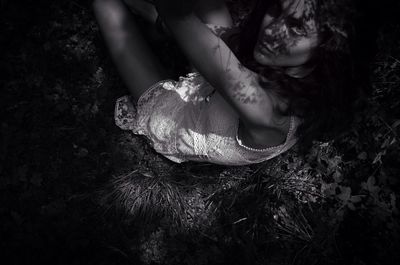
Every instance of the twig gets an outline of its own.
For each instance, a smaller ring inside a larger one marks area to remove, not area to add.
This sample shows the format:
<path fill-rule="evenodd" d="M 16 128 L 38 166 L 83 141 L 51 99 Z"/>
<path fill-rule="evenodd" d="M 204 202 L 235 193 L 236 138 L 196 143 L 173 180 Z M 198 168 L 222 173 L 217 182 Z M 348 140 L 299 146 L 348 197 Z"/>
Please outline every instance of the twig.
<path fill-rule="evenodd" d="M 292 264 L 295 264 L 296 260 L 300 253 L 302 253 L 307 246 L 306 244 L 305 246 L 300 249 L 296 254 L 293 259 Z"/>
<path fill-rule="evenodd" d="M 387 122 L 381 117 L 379 117 L 379 120 L 393 133 L 396 138 L 399 138 L 398 135 L 388 123 L 387 125 Z"/>
<path fill-rule="evenodd" d="M 389 57 L 396 61 L 398 63 L 400 63 L 400 60 L 391 55 Z"/>
<path fill-rule="evenodd" d="M 237 224 L 248 219 L 249 218 L 245 217 L 243 218 L 242 218 L 234 222 L 233 224 Z"/>

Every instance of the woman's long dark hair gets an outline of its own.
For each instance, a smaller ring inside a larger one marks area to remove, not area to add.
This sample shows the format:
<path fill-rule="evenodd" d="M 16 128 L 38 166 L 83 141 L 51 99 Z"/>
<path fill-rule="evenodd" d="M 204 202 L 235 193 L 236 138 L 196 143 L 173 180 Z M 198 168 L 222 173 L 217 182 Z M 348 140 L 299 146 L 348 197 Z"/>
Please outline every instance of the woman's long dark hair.
<path fill-rule="evenodd" d="M 354 73 L 352 58 L 348 44 L 352 37 L 348 31 L 347 39 L 329 29 L 322 28 L 324 16 L 320 11 L 321 1 L 317 0 L 317 21 L 320 43 L 313 53 L 309 63 L 313 65 L 314 69 L 310 74 L 302 78 L 296 78 L 286 74 L 284 68 L 274 69 L 256 63 L 253 58 L 253 52 L 262 20 L 266 12 L 280 12 L 276 8 L 277 1 L 258 0 L 255 4 L 252 12 L 245 23 L 239 39 L 238 57 L 248 68 L 260 74 L 259 83 L 266 89 L 271 89 L 280 96 L 289 99 L 289 105 L 286 114 L 300 117 L 303 121 L 297 130 L 300 150 L 305 151 L 311 146 L 313 140 L 325 141 L 333 138 L 341 133 L 351 121 L 354 112 L 353 107 L 355 102 L 359 95 Z"/>

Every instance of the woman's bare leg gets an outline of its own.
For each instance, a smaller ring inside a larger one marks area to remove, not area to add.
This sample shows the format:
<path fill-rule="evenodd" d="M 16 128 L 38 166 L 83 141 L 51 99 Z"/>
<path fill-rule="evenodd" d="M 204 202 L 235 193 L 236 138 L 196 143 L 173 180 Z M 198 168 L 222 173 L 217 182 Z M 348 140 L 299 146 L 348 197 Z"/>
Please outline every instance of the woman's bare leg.
<path fill-rule="evenodd" d="M 133 97 L 137 100 L 150 86 L 161 80 L 168 78 L 165 70 L 156 56 L 152 52 L 142 35 L 132 14 L 122 0 L 95 0 L 93 4 L 94 10 L 101 32 L 110 51 L 111 56 L 121 76 Z"/>
<path fill-rule="evenodd" d="M 224 0 L 202 0 L 197 3 L 195 12 L 198 17 L 205 23 L 212 24 L 219 26 L 225 27 L 229 27 L 233 26 L 232 18 L 226 5 Z M 138 15 L 144 19 L 148 22 L 154 24 L 156 21 L 158 14 L 156 9 L 154 5 L 145 0 L 123 0 L 130 8 L 134 13 Z"/>

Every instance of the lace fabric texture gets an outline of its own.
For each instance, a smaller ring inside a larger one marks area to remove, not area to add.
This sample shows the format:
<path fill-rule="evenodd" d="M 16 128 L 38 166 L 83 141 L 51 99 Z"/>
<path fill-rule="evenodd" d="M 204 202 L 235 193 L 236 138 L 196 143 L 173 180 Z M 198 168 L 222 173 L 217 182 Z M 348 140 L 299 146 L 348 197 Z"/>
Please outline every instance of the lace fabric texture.
<path fill-rule="evenodd" d="M 136 107 L 132 102 L 130 96 L 121 97 L 117 101 L 115 111 L 115 122 L 121 129 L 133 131 L 133 133 L 146 136 L 155 150 L 169 159 L 178 163 L 186 161 L 199 161 L 227 165 L 244 165 L 262 162 L 278 155 L 292 147 L 296 141 L 294 134 L 298 121 L 295 117 L 291 117 L 291 124 L 285 143 L 277 146 L 264 149 L 255 149 L 244 145 L 237 136 L 239 118 L 235 112 L 215 89 L 198 73 L 191 73 L 185 77 L 181 77 L 179 81 L 167 80 L 159 82 L 147 90 L 138 101 Z"/>
<path fill-rule="evenodd" d="M 245 146 L 240 140 L 237 135 L 239 123 L 239 118 L 236 113 L 222 97 L 199 73 L 190 73 L 185 77 L 181 77 L 179 81 L 169 80 L 160 81 L 148 89 L 139 99 L 136 105 L 132 103 L 131 96 L 125 96 L 118 99 L 115 108 L 115 121 L 117 126 L 124 130 L 129 130 L 136 134 L 146 136 L 153 148 L 158 152 L 174 162 L 199 161 L 227 165 L 243 165 L 257 163 L 273 158 L 291 148 L 296 142 L 294 135 L 299 119 L 291 117 L 290 128 L 285 142 L 280 145 L 264 149 L 256 149 Z M 207 24 L 210 29 L 219 36 L 230 29 Z"/>

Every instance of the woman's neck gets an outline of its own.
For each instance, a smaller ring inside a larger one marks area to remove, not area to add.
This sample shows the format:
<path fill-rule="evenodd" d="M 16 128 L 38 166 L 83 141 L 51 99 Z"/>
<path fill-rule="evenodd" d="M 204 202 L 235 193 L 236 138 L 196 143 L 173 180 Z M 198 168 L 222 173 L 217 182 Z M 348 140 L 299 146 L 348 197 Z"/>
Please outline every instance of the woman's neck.
<path fill-rule="evenodd" d="M 289 76 L 295 78 L 299 78 L 297 79 L 303 78 L 309 75 L 315 69 L 315 65 L 314 64 L 310 65 L 306 64 L 304 65 L 288 67 L 284 68 L 284 73 Z"/>

